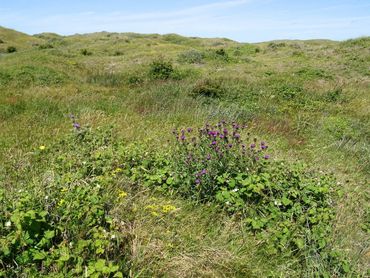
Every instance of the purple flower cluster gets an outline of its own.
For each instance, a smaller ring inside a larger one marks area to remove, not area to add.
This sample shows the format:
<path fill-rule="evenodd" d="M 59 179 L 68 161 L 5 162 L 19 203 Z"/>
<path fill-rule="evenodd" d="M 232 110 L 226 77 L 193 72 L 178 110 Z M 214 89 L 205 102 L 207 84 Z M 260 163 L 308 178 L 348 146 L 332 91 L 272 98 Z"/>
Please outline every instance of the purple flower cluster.
<path fill-rule="evenodd" d="M 190 173 L 195 173 L 194 181 L 197 185 L 202 184 L 206 184 L 206 181 L 210 179 L 213 174 L 209 173 L 224 173 L 230 167 L 238 168 L 241 171 L 262 165 L 260 161 L 264 161 L 270 159 L 270 155 L 265 153 L 268 147 L 264 141 L 258 143 L 256 138 L 250 141 L 249 137 L 249 133 L 243 130 L 248 127 L 234 122 L 230 124 L 223 120 L 214 125 L 207 123 L 201 128 L 196 130 L 190 127 L 178 130 L 173 130 L 173 133 L 176 138 L 178 145 L 178 149 L 180 153 L 179 159 L 183 162 Z M 203 177 L 207 175 L 207 180 Z"/>
<path fill-rule="evenodd" d="M 81 126 L 80 124 L 76 122 L 76 117 L 72 114 L 69 115 L 69 116 L 73 123 L 73 128 L 75 128 L 75 130 L 80 130 Z"/>

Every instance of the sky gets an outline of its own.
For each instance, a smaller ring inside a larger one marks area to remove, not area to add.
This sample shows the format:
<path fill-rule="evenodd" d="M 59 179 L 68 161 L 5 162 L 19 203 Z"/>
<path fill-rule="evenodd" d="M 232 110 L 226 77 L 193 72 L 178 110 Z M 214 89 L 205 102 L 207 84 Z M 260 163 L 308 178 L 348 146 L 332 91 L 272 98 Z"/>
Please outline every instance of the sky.
<path fill-rule="evenodd" d="M 43 32 L 52 32 L 64 35 L 104 31 L 117 32 L 157 33 L 161 34 L 174 33 L 187 36 L 210 37 L 221 37 L 228 38 L 242 42 L 257 42 L 281 39 L 325 39 L 342 40 L 370 35 L 370 0 L 207 0 L 193 1 L 157 0 L 153 1 L 147 0 L 62 0 L 58 1 L 46 0 L 0 0 L 0 26 L 14 29 L 30 34 L 35 34 Z"/>

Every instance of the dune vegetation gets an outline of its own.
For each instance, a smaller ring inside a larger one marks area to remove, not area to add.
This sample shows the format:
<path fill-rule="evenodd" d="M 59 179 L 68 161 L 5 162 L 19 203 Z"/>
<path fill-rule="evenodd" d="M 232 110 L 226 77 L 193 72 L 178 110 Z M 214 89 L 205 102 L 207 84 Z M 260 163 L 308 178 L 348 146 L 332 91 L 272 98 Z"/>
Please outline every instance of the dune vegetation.
<path fill-rule="evenodd" d="M 47 33 L 32 36 L 0 27 L 0 277 L 365 277 L 370 275 L 370 209 L 369 202 L 370 140 L 370 38 L 366 37 L 339 42 L 326 40 L 296 41 L 278 41 L 250 44 L 219 38 L 211 39 L 166 35 L 104 32 L 69 36 Z"/>

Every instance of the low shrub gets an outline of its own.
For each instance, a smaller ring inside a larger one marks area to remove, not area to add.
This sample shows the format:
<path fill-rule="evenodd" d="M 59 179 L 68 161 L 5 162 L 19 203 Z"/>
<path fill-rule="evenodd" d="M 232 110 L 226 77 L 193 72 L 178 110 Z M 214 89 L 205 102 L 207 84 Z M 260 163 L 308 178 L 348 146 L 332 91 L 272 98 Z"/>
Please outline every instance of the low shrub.
<path fill-rule="evenodd" d="M 196 50 L 190 50 L 179 54 L 178 59 L 179 62 L 183 63 L 196 64 L 200 64 L 202 63 L 204 58 L 204 54 L 200 51 Z"/>
<path fill-rule="evenodd" d="M 48 44 L 42 44 L 37 47 L 42 50 L 45 49 L 51 49 L 55 47 L 51 44 L 47 43 Z"/>
<path fill-rule="evenodd" d="M 266 46 L 270 49 L 275 50 L 279 48 L 282 48 L 287 46 L 286 43 L 282 42 L 271 42 Z"/>
<path fill-rule="evenodd" d="M 13 53 L 17 51 L 17 48 L 13 46 L 9 46 L 9 48 L 8 46 L 6 50 L 7 52 L 8 53 Z"/>
<path fill-rule="evenodd" d="M 149 65 L 149 76 L 154 79 L 163 79 L 161 80 L 169 79 L 173 73 L 174 71 L 174 69 L 171 61 L 165 60 L 162 58 L 155 60 Z"/>
<path fill-rule="evenodd" d="M 223 85 L 222 80 L 218 79 L 212 79 L 209 78 L 198 81 L 192 89 L 190 95 L 194 97 L 203 97 L 214 98 L 218 98 L 222 97 L 225 93 L 225 88 Z"/>
<path fill-rule="evenodd" d="M 80 52 L 82 55 L 87 56 L 91 56 L 92 54 L 92 52 L 86 49 L 81 49 Z"/>

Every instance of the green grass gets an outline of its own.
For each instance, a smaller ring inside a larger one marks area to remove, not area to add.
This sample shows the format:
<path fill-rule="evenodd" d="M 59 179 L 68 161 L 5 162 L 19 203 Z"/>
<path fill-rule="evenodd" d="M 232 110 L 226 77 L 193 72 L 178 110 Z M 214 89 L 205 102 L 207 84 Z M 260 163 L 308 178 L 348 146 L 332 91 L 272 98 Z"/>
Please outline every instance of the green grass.
<path fill-rule="evenodd" d="M 301 41 L 280 41 L 255 44 L 244 44 L 225 39 L 188 38 L 176 35 L 143 35 L 128 33 L 98 33 L 63 37 L 55 34 L 28 35 L 0 27 L 0 109 L 0 182 L 3 189 L 14 191 L 31 189 L 30 181 L 38 180 L 55 166 L 33 161 L 29 156 L 42 145 L 48 147 L 61 140 L 70 132 L 69 114 L 74 114 L 82 126 L 102 127 L 114 124 L 116 133 L 114 141 L 118 144 L 129 142 L 146 143 L 149 149 L 170 149 L 171 129 L 178 127 L 201 127 L 206 121 L 215 122 L 222 119 L 247 123 L 252 132 L 270 143 L 273 157 L 290 161 L 304 161 L 317 171 L 333 172 L 343 193 L 336 206 L 332 248 L 342 253 L 350 263 L 355 275 L 362 277 L 368 275 L 370 252 L 369 224 L 370 122 L 370 39 L 366 37 L 341 42 L 321 40 Z M 326 268 L 325 262 L 313 257 L 302 269 L 297 257 L 282 254 L 267 257 L 257 237 L 248 231 L 239 219 L 224 212 L 213 204 L 196 204 L 177 195 L 162 194 L 147 188 L 141 184 L 134 185 L 123 179 L 113 183 L 109 190 L 124 190 L 129 193 L 125 202 L 118 202 L 110 209 L 113 215 L 126 223 L 120 232 L 127 243 L 126 255 L 115 255 L 115 260 L 128 264 L 127 274 L 131 277 L 280 277 L 313 277 Z M 178 208 L 171 213 L 155 217 L 144 207 L 170 204 Z M 153 73 L 153 62 L 163 59 L 171 65 L 163 78 Z M 5 53 L 9 45 L 18 48 L 15 53 Z M 42 194 L 44 188 L 39 185 L 33 190 Z M 81 49 L 85 49 L 92 55 L 82 55 Z"/>

